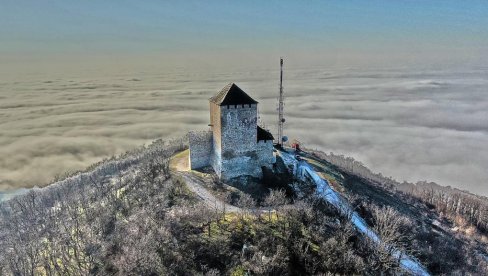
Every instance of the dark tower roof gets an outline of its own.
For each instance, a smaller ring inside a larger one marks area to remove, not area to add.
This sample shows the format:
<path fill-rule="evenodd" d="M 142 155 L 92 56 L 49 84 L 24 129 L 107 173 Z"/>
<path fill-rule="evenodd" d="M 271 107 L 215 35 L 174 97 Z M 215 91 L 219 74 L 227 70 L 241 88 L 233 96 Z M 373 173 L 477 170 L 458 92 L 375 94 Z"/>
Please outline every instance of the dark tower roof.
<path fill-rule="evenodd" d="M 267 140 L 273 141 L 274 139 L 273 135 L 268 131 L 264 129 L 259 126 L 257 126 L 257 141 L 262 141 L 260 140 L 269 141 Z"/>
<path fill-rule="evenodd" d="M 234 83 L 230 83 L 224 87 L 219 93 L 210 99 L 210 101 L 220 106 L 224 105 L 229 105 L 252 104 L 257 104 L 258 102 L 253 99 L 241 89 Z"/>

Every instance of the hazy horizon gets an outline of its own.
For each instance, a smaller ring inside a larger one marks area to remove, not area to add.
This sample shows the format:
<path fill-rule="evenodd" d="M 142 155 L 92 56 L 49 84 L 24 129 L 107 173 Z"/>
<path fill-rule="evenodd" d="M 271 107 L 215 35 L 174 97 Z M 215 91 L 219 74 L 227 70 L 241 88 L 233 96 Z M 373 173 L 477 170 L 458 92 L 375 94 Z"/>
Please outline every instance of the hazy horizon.
<path fill-rule="evenodd" d="M 278 88 L 279 56 L 285 57 L 286 134 L 304 142 L 305 146 L 352 156 L 373 170 L 401 181 L 433 181 L 484 195 L 488 195 L 488 35 L 488 2 L 470 0 L 469 5 L 455 1 L 353 1 L 301 2 L 283 1 L 232 3 L 220 1 L 199 2 L 121 1 L 87 2 L 54 0 L 49 2 L 5 0 L 0 3 L 0 190 L 43 185 L 67 170 L 82 169 L 92 163 L 160 138 L 179 136 L 192 129 L 205 129 L 208 122 L 208 98 L 229 82 L 235 82 L 259 101 L 263 121 L 274 132 L 276 117 L 275 104 Z"/>

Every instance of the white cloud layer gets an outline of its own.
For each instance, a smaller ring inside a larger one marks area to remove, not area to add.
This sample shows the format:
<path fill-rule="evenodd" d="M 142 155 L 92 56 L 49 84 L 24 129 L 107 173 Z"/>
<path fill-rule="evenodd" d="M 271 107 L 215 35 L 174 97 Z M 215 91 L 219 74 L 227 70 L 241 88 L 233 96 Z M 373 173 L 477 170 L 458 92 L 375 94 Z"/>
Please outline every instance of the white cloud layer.
<path fill-rule="evenodd" d="M 488 69 L 477 68 L 459 72 L 443 70 L 330 70 L 314 69 L 285 71 L 286 115 L 286 132 L 290 137 L 300 139 L 306 146 L 353 156 L 375 171 L 392 176 L 400 181 L 428 180 L 488 195 Z M 94 162 L 158 138 L 181 135 L 192 129 L 205 129 L 208 122 L 208 99 L 228 82 L 233 81 L 259 101 L 262 120 L 274 131 L 276 100 L 278 88 L 278 72 L 259 70 L 230 73 L 189 72 L 175 70 L 163 73 L 144 72 L 106 76 L 75 78 L 24 77 L 20 80 L 0 81 L 0 190 L 46 184 L 57 174 L 70 170 L 80 169 Z"/>

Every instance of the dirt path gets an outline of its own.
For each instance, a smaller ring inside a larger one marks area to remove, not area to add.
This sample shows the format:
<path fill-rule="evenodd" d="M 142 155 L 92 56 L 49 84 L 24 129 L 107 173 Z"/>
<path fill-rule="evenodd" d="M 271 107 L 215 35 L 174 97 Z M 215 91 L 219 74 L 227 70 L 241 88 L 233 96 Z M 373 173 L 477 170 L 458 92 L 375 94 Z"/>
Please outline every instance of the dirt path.
<path fill-rule="evenodd" d="M 189 149 L 187 149 L 176 154 L 170 158 L 170 168 L 176 171 L 190 171 L 189 160 Z"/>
<path fill-rule="evenodd" d="M 181 152 L 174 155 L 170 160 L 170 167 L 176 174 L 181 176 L 185 181 L 189 189 L 194 193 L 210 207 L 218 210 L 224 212 L 242 212 L 241 208 L 228 204 L 218 198 L 205 188 L 205 184 L 201 178 L 196 175 L 190 170 L 189 165 L 189 149 Z"/>
<path fill-rule="evenodd" d="M 186 183 L 189 189 L 193 192 L 210 207 L 218 210 L 224 212 L 240 212 L 244 211 L 241 208 L 228 204 L 214 196 L 211 192 L 207 190 L 204 186 L 203 180 L 202 180 L 197 176 L 190 172 L 177 172 L 178 175 L 182 176 Z"/>

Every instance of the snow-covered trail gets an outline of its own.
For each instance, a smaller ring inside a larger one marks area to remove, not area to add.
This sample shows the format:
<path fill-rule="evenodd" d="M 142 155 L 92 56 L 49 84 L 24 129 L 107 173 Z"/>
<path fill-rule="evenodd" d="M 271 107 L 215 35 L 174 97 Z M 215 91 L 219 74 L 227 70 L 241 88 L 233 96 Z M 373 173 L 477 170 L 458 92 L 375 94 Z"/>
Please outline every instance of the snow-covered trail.
<path fill-rule="evenodd" d="M 294 166 L 295 173 L 298 177 L 302 177 L 306 174 L 313 179 L 316 185 L 316 193 L 321 197 L 334 206 L 344 214 L 350 215 L 351 221 L 359 231 L 377 243 L 381 242 L 381 240 L 375 232 L 370 229 L 364 220 L 355 212 L 354 212 L 349 204 L 346 200 L 339 196 L 337 192 L 333 190 L 325 179 L 321 178 L 309 163 L 303 160 L 298 161 L 292 154 L 282 151 L 281 150 L 280 154 L 285 164 Z M 396 249 L 393 254 L 393 255 L 400 258 L 400 264 L 403 269 L 409 272 L 413 275 L 430 275 L 424 267 L 416 260 Z"/>

